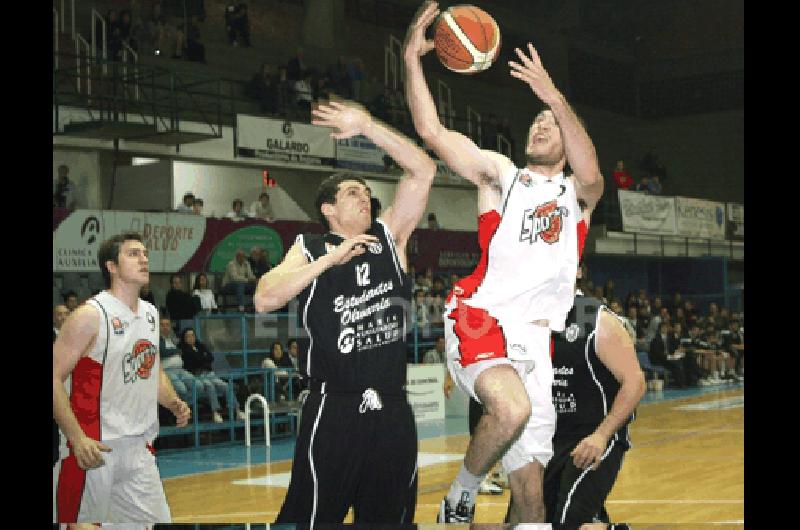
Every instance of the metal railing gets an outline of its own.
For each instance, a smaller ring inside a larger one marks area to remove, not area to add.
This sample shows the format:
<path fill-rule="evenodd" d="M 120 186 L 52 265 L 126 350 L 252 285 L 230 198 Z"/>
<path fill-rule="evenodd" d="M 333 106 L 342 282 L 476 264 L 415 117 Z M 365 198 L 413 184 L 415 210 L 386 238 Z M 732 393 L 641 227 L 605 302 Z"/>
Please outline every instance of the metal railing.
<path fill-rule="evenodd" d="M 102 34 L 102 53 L 101 57 L 103 61 L 102 63 L 104 75 L 108 73 L 107 34 L 107 26 L 104 18 L 96 9 L 92 9 L 91 16 L 91 35 L 92 53 L 95 54 L 97 50 L 97 37 L 96 33 L 98 20 L 101 24 Z"/>
<path fill-rule="evenodd" d="M 82 63 L 85 63 L 86 73 L 86 94 L 91 96 L 91 75 L 92 51 L 89 44 L 84 37 L 79 34 L 75 34 L 76 52 L 77 91 L 81 94 L 81 76 L 82 78 L 81 67 Z M 83 60 L 81 58 L 81 44 L 83 44 L 86 54 Z"/>
<path fill-rule="evenodd" d="M 70 29 L 70 34 L 74 35 L 76 34 L 75 25 L 75 0 L 70 0 L 71 7 L 70 10 L 71 14 Z M 65 21 L 65 16 L 66 12 L 65 5 L 65 0 L 61 0 L 60 5 L 61 23 L 60 27 L 62 32 L 63 32 L 66 26 Z"/>
<path fill-rule="evenodd" d="M 59 14 L 57 9 L 53 6 L 53 14 L 54 36 L 54 47 L 55 57 L 54 61 L 55 67 L 57 70 L 59 66 L 59 42 L 60 38 L 59 23 Z"/>
<path fill-rule="evenodd" d="M 127 43 L 123 41 L 122 46 L 122 64 L 123 62 L 122 71 L 123 79 L 127 81 L 128 77 L 129 54 L 132 59 L 133 71 L 133 77 L 134 97 L 137 101 L 140 100 L 138 74 L 138 55 L 134 49 Z"/>
<path fill-rule="evenodd" d="M 251 408 L 251 404 L 254 399 L 258 399 L 260 401 L 264 411 L 265 420 L 269 418 L 269 406 L 267 400 L 262 394 L 254 393 L 247 398 L 245 405 L 245 445 L 250 448 L 251 444 L 251 425 L 250 420 Z M 266 445 L 268 448 L 271 446 L 269 421 L 265 421 L 265 431 Z"/>

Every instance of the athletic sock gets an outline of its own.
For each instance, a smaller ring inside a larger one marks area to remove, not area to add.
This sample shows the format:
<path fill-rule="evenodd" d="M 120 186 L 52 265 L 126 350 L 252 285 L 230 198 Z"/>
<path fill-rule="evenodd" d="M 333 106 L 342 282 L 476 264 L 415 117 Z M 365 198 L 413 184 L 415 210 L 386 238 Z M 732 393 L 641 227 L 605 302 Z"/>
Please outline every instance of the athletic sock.
<path fill-rule="evenodd" d="M 462 494 L 466 491 L 469 495 L 469 507 L 475 504 L 476 496 L 480 485 L 486 474 L 476 475 L 470 473 L 462 461 L 462 465 L 456 478 L 453 482 L 447 495 L 448 500 L 453 508 L 462 500 Z"/>

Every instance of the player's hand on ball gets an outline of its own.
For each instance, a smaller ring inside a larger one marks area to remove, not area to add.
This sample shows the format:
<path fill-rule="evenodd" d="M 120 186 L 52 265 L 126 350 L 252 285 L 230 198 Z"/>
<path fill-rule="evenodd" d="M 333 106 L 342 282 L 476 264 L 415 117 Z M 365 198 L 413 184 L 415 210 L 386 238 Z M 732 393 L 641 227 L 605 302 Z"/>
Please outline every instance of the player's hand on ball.
<path fill-rule="evenodd" d="M 404 55 L 408 58 L 412 59 L 426 54 L 434 48 L 434 41 L 425 38 L 425 32 L 427 28 L 436 18 L 440 12 L 437 2 L 426 0 L 419 9 L 408 29 L 404 46 Z"/>
<path fill-rule="evenodd" d="M 551 79 L 549 75 L 542 65 L 541 60 L 532 44 L 528 43 L 528 49 L 530 57 L 526 56 L 522 50 L 515 48 L 516 53 L 520 59 L 520 63 L 509 61 L 509 65 L 512 69 L 510 75 L 527 83 L 536 95 L 546 104 L 551 104 L 560 94 Z"/>
<path fill-rule="evenodd" d="M 360 105 L 353 103 L 349 103 L 346 105 L 336 101 L 332 101 L 327 104 L 326 103 L 311 111 L 314 117 L 311 124 L 335 128 L 339 131 L 330 135 L 335 139 L 346 139 L 361 134 L 370 126 L 372 119 L 370 114 Z"/>
<path fill-rule="evenodd" d="M 105 463 L 101 452 L 112 452 L 111 448 L 100 442 L 84 435 L 76 441 L 71 443 L 73 452 L 75 455 L 78 465 L 83 470 L 85 470 L 102 467 Z"/>
<path fill-rule="evenodd" d="M 330 253 L 328 255 L 334 265 L 342 265 L 346 263 L 356 256 L 363 254 L 366 250 L 367 245 L 371 243 L 375 243 L 379 241 L 377 237 L 365 234 L 362 234 L 345 240 Z"/>
<path fill-rule="evenodd" d="M 570 454 L 576 467 L 580 469 L 585 469 L 591 466 L 595 471 L 600 463 L 608 442 L 604 436 L 598 433 L 593 433 L 582 440 Z"/>
<path fill-rule="evenodd" d="M 177 399 L 175 405 L 173 409 L 173 413 L 176 418 L 176 427 L 185 427 L 188 423 L 191 417 L 191 410 L 187 403 L 180 399 Z"/>

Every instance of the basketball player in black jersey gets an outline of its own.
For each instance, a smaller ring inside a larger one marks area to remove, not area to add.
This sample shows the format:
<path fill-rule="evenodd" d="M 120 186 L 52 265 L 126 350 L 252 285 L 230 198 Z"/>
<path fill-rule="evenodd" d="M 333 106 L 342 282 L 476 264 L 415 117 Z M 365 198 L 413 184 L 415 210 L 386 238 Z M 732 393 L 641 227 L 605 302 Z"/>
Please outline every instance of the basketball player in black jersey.
<path fill-rule="evenodd" d="M 333 138 L 340 139 L 362 134 L 387 152 L 405 171 L 395 191 L 393 204 L 374 222 L 371 217 L 370 191 L 361 177 L 338 173 L 323 181 L 317 193 L 316 208 L 327 231 L 326 235 L 300 234 L 281 263 L 260 279 L 253 301 L 259 312 L 277 310 L 297 295 L 299 320 L 309 336 L 306 353 L 300 360 L 300 371 L 309 378 L 310 394 L 303 406 L 289 487 L 276 523 L 341 523 L 352 505 L 355 523 L 412 523 L 415 512 L 417 488 L 417 440 L 414 418 L 405 393 L 407 312 L 411 297 L 405 250 L 407 241 L 424 212 L 436 167 L 433 161 L 410 140 L 376 120 L 359 106 L 332 102 L 313 111 L 313 124 L 336 128 Z"/>
<path fill-rule="evenodd" d="M 633 341 L 634 333 L 623 320 L 605 307 L 599 300 L 576 295 L 575 303 L 567 318 L 565 331 L 554 335 L 553 372 L 553 399 L 557 414 L 556 430 L 553 439 L 554 455 L 545 469 L 543 488 L 547 522 L 552 523 L 554 529 L 578 529 L 585 523 L 608 522 L 603 506 L 619 472 L 625 452 L 631 446 L 627 425 L 634 419 L 635 408 L 645 393 L 645 380 L 637 359 Z"/>

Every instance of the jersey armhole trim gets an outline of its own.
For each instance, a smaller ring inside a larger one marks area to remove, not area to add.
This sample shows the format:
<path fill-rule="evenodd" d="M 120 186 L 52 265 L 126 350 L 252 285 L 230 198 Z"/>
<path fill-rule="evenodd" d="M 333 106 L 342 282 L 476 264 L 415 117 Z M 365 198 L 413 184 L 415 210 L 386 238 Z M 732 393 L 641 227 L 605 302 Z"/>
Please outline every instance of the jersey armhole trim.
<path fill-rule="evenodd" d="M 380 219 L 376 219 L 376 222 L 382 226 L 385 236 L 389 244 L 391 256 L 396 269 L 401 286 L 403 285 L 403 272 L 399 262 L 399 258 L 397 254 L 396 245 L 393 236 L 384 221 Z"/>

